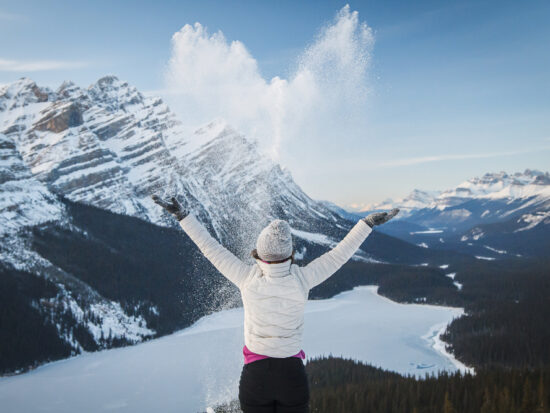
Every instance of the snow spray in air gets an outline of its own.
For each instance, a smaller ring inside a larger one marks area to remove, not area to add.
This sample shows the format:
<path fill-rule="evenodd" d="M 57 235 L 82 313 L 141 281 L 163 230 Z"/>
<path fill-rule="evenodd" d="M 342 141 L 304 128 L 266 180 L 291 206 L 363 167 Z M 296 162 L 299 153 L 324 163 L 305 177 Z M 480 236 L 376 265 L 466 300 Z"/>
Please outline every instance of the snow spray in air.
<path fill-rule="evenodd" d="M 204 129 L 214 118 L 226 126 L 223 132 L 236 138 L 223 140 L 227 147 L 217 149 L 216 155 L 204 160 L 204 168 L 187 171 L 187 177 L 202 182 L 196 187 L 198 200 L 213 200 L 205 207 L 206 218 L 213 218 L 214 230 L 219 240 L 232 242 L 227 247 L 243 259 L 248 259 L 260 231 L 271 219 L 278 218 L 284 201 L 272 179 L 278 167 L 272 163 L 246 168 L 257 159 L 246 160 L 257 152 L 269 154 L 273 162 L 285 163 L 294 174 L 318 165 L 318 154 L 346 145 L 346 137 L 364 135 L 366 100 L 369 93 L 367 74 L 374 37 L 371 29 L 359 19 L 358 13 L 346 6 L 337 12 L 333 21 L 321 28 L 314 40 L 296 58 L 287 78 L 276 76 L 268 81 L 262 76 L 258 62 L 240 40 L 228 41 L 220 30 L 212 34 L 201 23 L 187 24 L 173 35 L 171 56 L 165 72 L 165 98 L 187 130 L 181 137 L 183 146 L 187 136 L 196 137 L 196 128 Z M 216 164 L 219 174 L 211 174 L 206 178 L 202 176 L 209 167 L 206 163 Z M 235 137 L 242 133 L 248 140 L 248 144 Z M 258 147 L 252 151 L 246 147 L 256 141 Z"/>
<path fill-rule="evenodd" d="M 365 23 L 360 21 L 358 13 L 345 6 L 336 15 L 333 21 L 323 27 L 310 45 L 294 58 L 288 76 L 274 76 L 270 81 L 263 77 L 258 62 L 240 40 L 228 41 L 220 30 L 212 34 L 201 23 L 187 24 L 172 36 L 172 52 L 165 74 L 165 98 L 190 132 L 217 117 L 224 119 L 238 131 L 259 141 L 262 149 L 271 154 L 276 161 L 290 162 L 290 157 L 284 157 L 286 150 L 297 152 L 308 149 L 308 157 L 312 159 L 316 147 L 337 144 L 346 145 L 346 139 L 365 135 L 366 104 L 370 89 L 367 75 L 374 38 L 372 31 Z M 288 165 L 294 172 L 299 163 Z"/>

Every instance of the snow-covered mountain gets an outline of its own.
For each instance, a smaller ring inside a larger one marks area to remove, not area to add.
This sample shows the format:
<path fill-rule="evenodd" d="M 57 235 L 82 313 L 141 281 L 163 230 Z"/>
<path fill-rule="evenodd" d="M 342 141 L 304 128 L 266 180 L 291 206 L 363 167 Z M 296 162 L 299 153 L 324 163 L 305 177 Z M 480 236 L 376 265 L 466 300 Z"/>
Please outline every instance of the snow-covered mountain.
<path fill-rule="evenodd" d="M 325 200 L 321 200 L 323 201 L 320 201 L 324 206 L 343 217 L 353 222 L 354 222 L 363 217 L 363 214 L 356 212 L 351 212 L 337 205 L 332 202 Z"/>
<path fill-rule="evenodd" d="M 401 219 L 407 216 L 412 212 L 423 208 L 430 207 L 440 193 L 442 191 L 430 191 L 414 189 L 410 194 L 403 198 L 393 200 L 390 198 L 378 203 L 369 204 L 360 210 L 357 214 L 364 216 L 368 213 L 387 210 L 397 207 L 400 208 L 400 214 L 397 216 Z"/>
<path fill-rule="evenodd" d="M 470 200 L 502 200 L 511 201 L 532 199 L 536 198 L 540 200 L 550 198 L 550 174 L 539 171 L 527 169 L 523 172 L 517 172 L 511 175 L 505 172 L 493 173 L 487 173 L 481 177 L 475 177 L 468 180 L 451 189 L 445 190 L 434 190 L 430 191 L 415 189 L 407 196 L 396 200 L 388 199 L 380 203 L 373 204 L 361 210 L 361 214 L 375 210 L 384 210 L 397 207 L 402 210 L 400 217 L 402 219 L 413 213 L 423 209 L 447 210 Z M 506 211 L 488 211 L 484 216 L 505 216 Z"/>
<path fill-rule="evenodd" d="M 250 249 L 245 240 L 234 240 L 236 234 L 256 233 L 271 217 L 283 215 L 299 230 L 331 231 L 349 228 L 349 223 L 320 203 L 312 200 L 297 186 L 288 172 L 262 154 L 254 141 L 241 135 L 220 119 L 199 129 L 191 136 L 184 136 L 182 125 L 160 98 L 144 96 L 133 87 L 113 76 L 107 76 L 85 89 L 66 81 L 55 91 L 39 87 L 26 77 L 0 89 L 0 130 L 12 143 L 14 153 L 31 176 L 51 192 L 62 195 L 73 201 L 82 202 L 115 212 L 137 217 L 162 225 L 173 224 L 149 198 L 152 193 L 179 194 L 201 220 L 210 225 L 220 239 L 240 248 L 239 253 L 244 256 Z M 236 224 L 241 231 L 235 231 Z"/>

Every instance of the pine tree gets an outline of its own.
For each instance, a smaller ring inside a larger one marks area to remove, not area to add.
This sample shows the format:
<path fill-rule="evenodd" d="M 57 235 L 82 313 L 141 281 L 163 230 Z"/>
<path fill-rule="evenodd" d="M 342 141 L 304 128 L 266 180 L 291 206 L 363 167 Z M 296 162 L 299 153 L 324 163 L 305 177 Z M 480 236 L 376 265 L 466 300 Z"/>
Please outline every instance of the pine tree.
<path fill-rule="evenodd" d="M 539 413 L 549 413 L 550 411 L 549 407 L 548 406 L 546 393 L 543 380 L 543 373 L 541 372 L 539 377 L 538 392 L 537 390 L 538 395 L 537 402 L 537 408 L 536 412 Z"/>
<path fill-rule="evenodd" d="M 488 388 L 486 386 L 483 399 L 483 404 L 482 404 L 480 412 L 483 413 L 495 413 L 494 405 Z"/>
<path fill-rule="evenodd" d="M 534 404 L 533 400 L 532 395 L 531 383 L 528 377 L 527 377 L 524 382 L 522 400 L 521 408 L 520 409 L 520 413 L 532 413 L 534 409 Z"/>
<path fill-rule="evenodd" d="M 456 411 L 450 400 L 448 391 L 445 392 L 444 400 L 443 413 L 456 413 Z"/>
<path fill-rule="evenodd" d="M 498 402 L 498 412 L 501 413 L 511 413 L 512 411 L 510 395 L 510 393 L 507 387 L 506 387 L 500 392 Z"/>

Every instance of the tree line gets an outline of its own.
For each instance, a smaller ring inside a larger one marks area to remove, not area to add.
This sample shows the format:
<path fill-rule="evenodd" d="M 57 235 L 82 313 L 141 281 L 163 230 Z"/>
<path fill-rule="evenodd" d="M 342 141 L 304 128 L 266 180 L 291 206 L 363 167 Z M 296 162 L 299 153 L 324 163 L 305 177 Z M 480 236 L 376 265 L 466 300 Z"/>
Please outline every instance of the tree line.
<path fill-rule="evenodd" d="M 310 387 L 310 413 L 504 413 L 550 413 L 550 368 L 530 369 L 509 369 L 499 368 L 481 369 L 474 374 L 455 372 L 442 372 L 424 377 L 404 376 L 352 360 L 329 357 L 310 360 L 306 366 Z M 238 400 L 227 404 L 218 406 L 214 409 L 216 413 L 240 413 Z"/>

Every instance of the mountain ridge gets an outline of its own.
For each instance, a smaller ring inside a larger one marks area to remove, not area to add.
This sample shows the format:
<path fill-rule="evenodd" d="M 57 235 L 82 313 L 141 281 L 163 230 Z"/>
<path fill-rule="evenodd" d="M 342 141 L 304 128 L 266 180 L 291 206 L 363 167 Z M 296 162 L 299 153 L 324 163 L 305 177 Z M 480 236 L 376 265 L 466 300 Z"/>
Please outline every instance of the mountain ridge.
<path fill-rule="evenodd" d="M 346 211 L 359 214 L 376 210 L 387 209 L 398 207 L 407 215 L 413 210 L 417 210 L 425 208 L 436 208 L 442 210 L 448 207 L 457 205 L 465 200 L 475 198 L 498 199 L 505 198 L 514 199 L 535 196 L 550 197 L 550 173 L 532 169 L 526 169 L 522 172 L 508 173 L 504 171 L 498 172 L 487 172 L 483 176 L 470 178 L 453 188 L 444 190 L 425 190 L 415 189 L 405 197 L 396 200 L 388 199 L 381 202 L 370 204 L 359 211 Z"/>
<path fill-rule="evenodd" d="M 527 169 L 525 171 L 509 174 L 503 171 L 472 178 L 451 189 L 431 193 L 414 190 L 410 196 L 395 202 L 389 200 L 375 206 L 375 210 L 399 207 L 404 210 L 397 219 L 384 226 L 380 231 L 420 246 L 441 249 L 450 249 L 462 252 L 484 259 L 498 259 L 510 256 L 539 256 L 544 253 L 546 247 L 545 238 L 550 236 L 550 173 Z M 525 248 L 526 245 L 537 245 L 537 248 Z"/>

